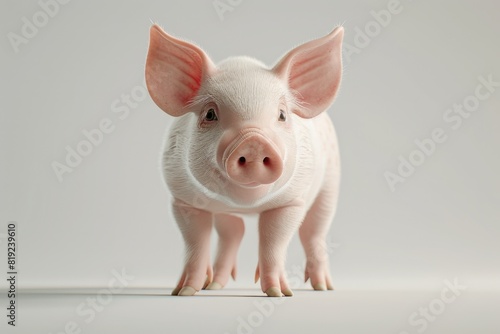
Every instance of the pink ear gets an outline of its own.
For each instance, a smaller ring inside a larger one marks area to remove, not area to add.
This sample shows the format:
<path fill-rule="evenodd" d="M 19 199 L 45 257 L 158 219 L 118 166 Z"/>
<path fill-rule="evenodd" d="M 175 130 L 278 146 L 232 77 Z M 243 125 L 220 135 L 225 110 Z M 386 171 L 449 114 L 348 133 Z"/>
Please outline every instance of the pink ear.
<path fill-rule="evenodd" d="M 150 30 L 150 42 L 146 65 L 146 83 L 150 94 L 155 103 L 164 111 L 173 116 L 181 116 L 187 112 L 186 105 L 194 98 L 200 87 L 202 82 L 214 69 L 214 65 L 207 55 L 199 48 L 189 43 L 175 38 L 167 34 L 157 25 L 153 25 Z"/>
<path fill-rule="evenodd" d="M 306 118 L 315 117 L 329 107 L 333 101 L 339 88 L 342 74 L 342 62 L 341 57 L 343 33 L 343 27 L 336 27 L 331 33 L 324 37 L 306 43 L 288 52 L 278 63 L 273 69 L 274 73 L 283 79 L 288 81 L 288 86 L 296 96 L 296 98 L 302 107 L 293 111 L 300 116 Z"/>

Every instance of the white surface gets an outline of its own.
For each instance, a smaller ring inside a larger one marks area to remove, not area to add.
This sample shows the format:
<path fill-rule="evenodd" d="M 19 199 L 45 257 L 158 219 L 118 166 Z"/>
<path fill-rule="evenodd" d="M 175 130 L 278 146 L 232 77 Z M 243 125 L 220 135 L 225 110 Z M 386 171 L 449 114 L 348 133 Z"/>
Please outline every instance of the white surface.
<path fill-rule="evenodd" d="M 377 333 L 410 334 L 423 332 L 427 334 L 468 334 L 472 333 L 495 334 L 500 333 L 500 321 L 497 313 L 500 308 L 500 293 L 465 290 L 452 304 L 447 304 L 443 311 L 423 327 L 422 320 L 416 325 L 411 325 L 408 318 L 421 307 L 428 307 L 430 302 L 440 296 L 440 290 L 400 291 L 385 291 L 355 290 L 324 292 L 297 290 L 294 297 L 278 300 L 265 297 L 257 289 L 245 290 L 204 291 L 194 297 L 171 297 L 165 289 L 127 290 L 126 294 L 114 295 L 107 305 L 98 304 L 99 308 L 91 318 L 87 298 L 96 298 L 98 291 L 85 290 L 86 294 L 64 294 L 51 292 L 22 294 L 19 298 L 19 303 L 22 307 L 19 313 L 18 325 L 15 329 L 9 328 L 2 320 L 2 333 L 28 334 L 33 333 L 60 333 L 68 323 L 74 322 L 83 333 L 101 334 L 118 333 L 124 334 L 147 333 L 202 333 L 206 334 L 245 333 L 288 333 L 292 334 L 315 333 Z M 82 303 L 85 314 L 79 315 L 76 311 Z M 0 303 L 4 304 L 3 293 Z M 425 318 L 418 316 L 416 320 Z"/>

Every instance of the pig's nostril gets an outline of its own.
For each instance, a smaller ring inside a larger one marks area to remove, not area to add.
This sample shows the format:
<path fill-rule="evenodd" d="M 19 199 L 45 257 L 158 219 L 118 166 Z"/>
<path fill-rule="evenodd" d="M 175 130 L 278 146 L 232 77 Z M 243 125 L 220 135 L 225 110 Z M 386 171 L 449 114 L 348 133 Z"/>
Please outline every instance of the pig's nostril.
<path fill-rule="evenodd" d="M 238 161 L 239 165 L 241 165 L 245 164 L 246 160 L 245 157 L 241 156 L 243 157 L 240 157 Z"/>
<path fill-rule="evenodd" d="M 269 157 L 265 157 L 263 160 L 263 164 L 267 166 L 270 164 L 270 160 Z"/>

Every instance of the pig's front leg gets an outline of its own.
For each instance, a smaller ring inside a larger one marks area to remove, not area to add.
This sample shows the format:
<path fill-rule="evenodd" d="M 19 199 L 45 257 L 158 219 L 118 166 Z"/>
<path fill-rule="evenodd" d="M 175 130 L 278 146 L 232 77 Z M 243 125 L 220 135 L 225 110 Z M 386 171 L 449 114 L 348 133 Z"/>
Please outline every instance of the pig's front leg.
<path fill-rule="evenodd" d="M 186 296 L 193 295 L 209 283 L 212 278 L 212 268 L 210 262 L 210 234 L 212 229 L 213 219 L 213 215 L 208 212 L 176 202 L 173 206 L 173 213 L 185 241 L 185 264 L 183 272 L 176 288 L 172 291 L 172 295 Z"/>
<path fill-rule="evenodd" d="M 256 274 L 256 280 L 260 275 L 262 291 L 271 297 L 281 297 L 282 293 L 286 296 L 292 296 L 293 294 L 287 282 L 285 271 L 285 258 L 288 245 L 293 235 L 300 225 L 305 215 L 305 208 L 302 206 L 289 206 L 274 209 L 261 213 L 259 221 L 259 262 Z"/>

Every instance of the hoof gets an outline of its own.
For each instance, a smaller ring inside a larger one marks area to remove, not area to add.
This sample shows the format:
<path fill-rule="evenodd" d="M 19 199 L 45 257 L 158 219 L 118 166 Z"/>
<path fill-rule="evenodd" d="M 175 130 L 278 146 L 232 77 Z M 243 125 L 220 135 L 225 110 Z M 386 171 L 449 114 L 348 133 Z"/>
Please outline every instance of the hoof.
<path fill-rule="evenodd" d="M 178 296 L 193 296 L 196 292 L 197 291 L 193 288 L 189 286 L 185 286 L 178 292 Z"/>
<path fill-rule="evenodd" d="M 264 292 L 270 297 L 281 297 L 282 295 L 281 291 L 276 287 L 272 287 L 268 289 Z"/>
<path fill-rule="evenodd" d="M 325 291 L 327 290 L 325 284 L 321 283 L 316 284 L 313 288 L 315 289 L 313 290 L 320 291 Z"/>
<path fill-rule="evenodd" d="M 223 288 L 222 285 L 216 282 L 211 282 L 206 288 L 206 290 L 219 290 Z"/>
<path fill-rule="evenodd" d="M 282 291 L 284 295 L 284 296 L 289 297 L 293 296 L 293 292 L 289 289 L 288 288 L 286 289 L 283 291 Z"/>

